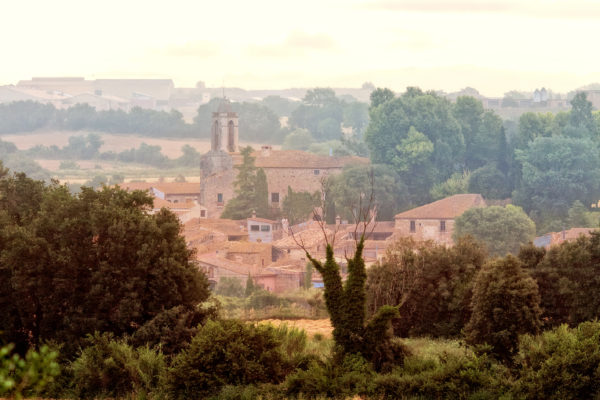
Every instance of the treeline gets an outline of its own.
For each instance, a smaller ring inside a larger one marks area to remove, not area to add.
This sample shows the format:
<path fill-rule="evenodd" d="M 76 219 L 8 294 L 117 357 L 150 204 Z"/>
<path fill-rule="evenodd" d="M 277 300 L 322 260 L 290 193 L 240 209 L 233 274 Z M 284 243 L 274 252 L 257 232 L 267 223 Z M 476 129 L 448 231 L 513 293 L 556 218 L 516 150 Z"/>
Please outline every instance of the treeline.
<path fill-rule="evenodd" d="M 22 152 L 24 156 L 32 158 L 69 160 L 89 160 L 91 159 L 109 161 L 117 161 L 127 163 L 135 163 L 144 164 L 159 168 L 190 167 L 195 167 L 199 165 L 201 156 L 199 152 L 189 145 L 184 145 L 181 149 L 183 154 L 179 157 L 175 159 L 171 159 L 161 153 L 161 147 L 157 145 L 149 145 L 142 142 L 138 148 L 133 148 L 119 152 L 99 152 L 103 142 L 100 135 L 96 133 L 91 133 L 84 136 L 73 136 L 69 137 L 67 145 L 61 148 L 55 145 L 49 146 L 38 145 Z M 69 163 L 73 167 L 77 163 Z M 0 144 L 7 142 L 0 142 Z"/>
<path fill-rule="evenodd" d="M 175 109 L 169 112 L 146 109 L 135 107 L 128 112 L 121 110 L 115 110 L 97 111 L 87 104 L 77 104 L 66 109 L 58 109 L 50 104 L 44 104 L 31 101 L 18 101 L 10 103 L 0 104 L 0 133 L 14 133 L 29 132 L 41 129 L 82 130 L 95 130 L 103 132 L 126 133 L 132 133 L 154 137 L 191 137 L 196 135 L 196 130 L 192 125 L 186 124 L 181 113 Z"/>
<path fill-rule="evenodd" d="M 571 226 L 568 211 L 578 201 L 588 207 L 600 199 L 600 161 L 597 142 L 600 131 L 600 119 L 583 93 L 578 93 L 572 100 L 572 111 L 555 114 L 524 113 L 517 124 L 504 121 L 492 111 L 483 109 L 481 102 L 471 97 L 460 97 L 453 103 L 433 92 L 425 92 L 417 88 L 410 88 L 399 96 L 387 89 L 378 89 L 371 94 L 370 121 L 364 138 L 369 147 L 372 162 L 384 164 L 397 174 L 406 187 L 412 203 L 417 206 L 456 193 L 479 193 L 488 199 L 503 199 L 512 197 L 514 204 L 521 206 L 536 223 L 538 232 L 557 231 Z"/>
<path fill-rule="evenodd" d="M 0 104 L 0 133 L 11 133 L 30 132 L 40 129 L 85 130 L 114 133 L 130 133 L 153 137 L 197 137 L 210 138 L 212 112 L 216 112 L 222 99 L 214 98 L 209 102 L 200 106 L 192 124 L 185 123 L 181 113 L 174 109 L 169 112 L 146 109 L 135 107 L 128 112 L 121 110 L 98 111 L 87 104 L 77 104 L 66 109 L 56 109 L 52 104 L 44 104 L 31 101 L 22 101 Z M 293 101 L 276 96 L 270 96 L 260 101 L 232 103 L 232 109 L 239 114 L 239 125 L 240 139 L 246 141 L 277 144 L 283 142 L 285 138 L 292 130 L 301 128 L 309 130 L 313 142 L 322 142 L 330 140 L 339 141 L 342 135 L 341 128 L 342 124 L 360 133 L 364 130 L 368 121 L 367 104 L 358 102 L 352 99 L 340 100 L 331 89 L 315 89 L 308 92 L 302 102 Z M 280 117 L 289 117 L 289 128 L 281 128 Z"/>

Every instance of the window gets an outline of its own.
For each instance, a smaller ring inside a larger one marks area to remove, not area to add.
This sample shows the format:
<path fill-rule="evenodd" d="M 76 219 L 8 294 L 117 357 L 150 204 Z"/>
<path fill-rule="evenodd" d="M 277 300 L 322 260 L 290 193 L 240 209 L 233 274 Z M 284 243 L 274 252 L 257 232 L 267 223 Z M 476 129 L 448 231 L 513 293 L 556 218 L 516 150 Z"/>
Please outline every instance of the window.
<path fill-rule="evenodd" d="M 314 175 L 319 175 L 320 174 L 320 170 L 316 169 L 313 171 Z"/>
<path fill-rule="evenodd" d="M 270 230 L 270 225 L 261 225 L 260 230 L 263 232 L 269 232 Z"/>
<path fill-rule="evenodd" d="M 206 217 L 206 210 L 201 210 L 200 215 L 202 218 Z"/>
<path fill-rule="evenodd" d="M 271 193 L 271 202 L 274 203 L 279 203 L 279 193 Z"/>
<path fill-rule="evenodd" d="M 440 230 L 441 232 L 445 232 L 446 230 L 446 221 L 442 221 L 444 220 L 440 221 Z"/>
<path fill-rule="evenodd" d="M 410 232 L 416 232 L 416 222 L 414 221 L 410 221 Z"/>
<path fill-rule="evenodd" d="M 218 193 L 217 196 L 217 202 L 219 203 L 223 203 L 223 195 L 222 193 Z"/>
<path fill-rule="evenodd" d="M 258 225 L 251 225 L 250 228 L 251 231 L 258 231 L 260 230 L 260 226 Z"/>

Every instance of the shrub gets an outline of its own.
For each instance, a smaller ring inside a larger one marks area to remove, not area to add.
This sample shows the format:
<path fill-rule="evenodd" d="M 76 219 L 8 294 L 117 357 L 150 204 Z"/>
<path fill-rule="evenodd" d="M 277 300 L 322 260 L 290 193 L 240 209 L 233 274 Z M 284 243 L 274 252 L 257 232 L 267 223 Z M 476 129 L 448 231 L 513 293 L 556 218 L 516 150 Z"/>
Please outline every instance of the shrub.
<path fill-rule="evenodd" d="M 77 398 L 119 397 L 134 393 L 141 395 L 158 392 L 166 370 L 165 358 L 161 352 L 145 347 L 135 349 L 121 340 L 115 340 L 112 333 L 97 333 L 88 336 L 87 341 L 90 345 L 83 349 L 79 357 L 72 363 L 70 368 L 73 376 L 73 393 Z"/>
<path fill-rule="evenodd" d="M 273 327 L 261 325 L 256 326 L 233 320 L 209 321 L 198 331 L 188 348 L 184 350 L 174 359 L 168 375 L 168 390 L 174 398 L 200 398 L 216 392 L 224 385 L 244 385 L 265 382 L 278 382 L 282 380 L 289 367 L 280 348 L 281 342 L 277 340 Z"/>
<path fill-rule="evenodd" d="M 539 306 L 540 298 L 536 282 L 523 270 L 521 262 L 515 256 L 509 255 L 504 258 L 491 261 L 484 265 L 475 280 L 472 302 L 472 313 L 471 318 L 465 329 L 467 341 L 471 344 L 481 345 L 485 344 L 490 345 L 492 354 L 507 362 L 517 349 L 518 335 L 528 333 L 537 333 L 541 324 L 540 320 L 541 310 Z"/>
<path fill-rule="evenodd" d="M 58 356 L 57 352 L 52 350 L 47 346 L 42 346 L 39 351 L 29 350 L 23 359 L 17 354 L 12 354 L 13 345 L 9 345 L 4 347 L 0 347 L 0 395 L 7 395 L 12 398 L 21 399 L 23 395 L 38 395 L 60 372 L 60 368 L 56 360 Z"/>
<path fill-rule="evenodd" d="M 375 374 L 369 362 L 359 355 L 347 355 L 340 359 L 330 359 L 326 362 L 312 361 L 307 370 L 298 370 L 294 373 L 288 376 L 285 383 L 285 391 L 288 396 L 304 396 L 311 398 L 322 396 L 329 398 L 345 398 L 350 397 L 356 394 L 363 395 L 368 395 L 372 393 L 373 389 L 372 381 Z"/>
<path fill-rule="evenodd" d="M 216 289 L 216 293 L 219 295 L 233 297 L 240 297 L 240 298 L 245 296 L 245 289 L 242 285 L 240 280 L 236 278 L 228 277 L 224 277 L 219 280 Z"/>
<path fill-rule="evenodd" d="M 433 399 L 498 398 L 501 393 L 508 391 L 510 382 L 506 369 L 494 362 L 486 356 L 460 355 L 447 356 L 438 361 L 416 357 L 407 357 L 404 366 L 389 374 L 375 376 L 373 380 L 374 392 L 384 399 L 397 399 L 400 393 L 405 398 L 416 398 Z"/>
<path fill-rule="evenodd" d="M 516 360 L 520 373 L 520 378 L 516 386 L 516 396 L 534 399 L 585 399 L 598 398 L 600 394 L 600 321 L 582 323 L 572 330 L 564 324 L 551 331 L 547 331 L 538 336 L 527 335 L 522 338 Z"/>
<path fill-rule="evenodd" d="M 213 314 L 212 309 L 206 310 L 192 309 L 182 306 L 177 306 L 159 313 L 156 317 L 146 323 L 136 331 L 130 341 L 133 346 L 140 346 L 144 345 L 153 346 L 159 345 L 163 354 L 169 355 L 177 353 L 183 348 L 188 345 L 192 337 L 197 333 L 197 326 L 205 320 L 209 316 Z"/>

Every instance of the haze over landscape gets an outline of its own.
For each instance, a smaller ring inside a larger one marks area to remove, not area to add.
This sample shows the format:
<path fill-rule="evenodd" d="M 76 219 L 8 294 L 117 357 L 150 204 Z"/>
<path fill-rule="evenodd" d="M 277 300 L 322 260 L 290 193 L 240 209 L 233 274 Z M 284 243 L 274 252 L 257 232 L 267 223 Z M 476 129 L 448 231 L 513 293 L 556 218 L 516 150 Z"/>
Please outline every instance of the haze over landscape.
<path fill-rule="evenodd" d="M 594 81 L 598 63 L 591 40 L 600 34 L 600 4 L 590 0 L 473 0 L 469 1 L 421 0 L 375 1 L 347 0 L 287 2 L 263 0 L 255 1 L 173 1 L 168 4 L 151 1 L 91 1 L 63 0 L 44 2 L 28 0 L 3 6 L 4 21 L 0 27 L 2 50 L 2 70 L 0 84 L 9 84 L 31 76 L 84 76 L 88 78 L 172 78 L 178 87 L 193 87 L 199 79 L 214 87 L 224 85 L 252 89 L 275 89 L 318 86 L 355 87 L 366 81 L 398 91 L 410 86 L 451 92 L 470 86 L 489 96 L 500 96 L 509 89 L 530 90 L 543 86 L 564 92 Z"/>
<path fill-rule="evenodd" d="M 406 399 L 600 399 L 600 58 L 595 55 L 594 40 L 600 33 L 600 2 L 588 0 L 322 0 L 286 1 L 24 0 L 0 6 L 0 398 L 173 400 Z"/>

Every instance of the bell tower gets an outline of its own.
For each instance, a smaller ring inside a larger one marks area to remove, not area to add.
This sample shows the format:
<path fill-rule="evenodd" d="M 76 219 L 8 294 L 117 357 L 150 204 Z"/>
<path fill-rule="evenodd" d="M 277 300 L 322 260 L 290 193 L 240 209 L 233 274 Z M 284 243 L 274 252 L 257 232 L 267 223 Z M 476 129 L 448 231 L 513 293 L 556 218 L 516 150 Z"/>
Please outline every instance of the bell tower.
<path fill-rule="evenodd" d="M 239 133 L 238 132 L 238 115 L 232 109 L 230 101 L 224 97 L 219 106 L 217 111 L 212 113 L 211 128 L 211 151 L 222 151 L 232 153 L 238 152 Z"/>

